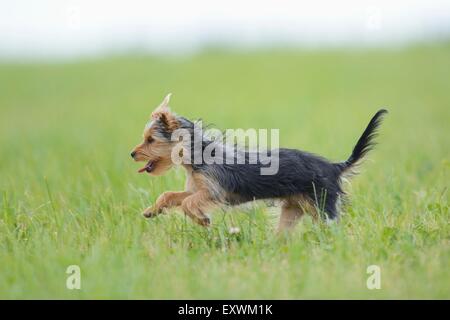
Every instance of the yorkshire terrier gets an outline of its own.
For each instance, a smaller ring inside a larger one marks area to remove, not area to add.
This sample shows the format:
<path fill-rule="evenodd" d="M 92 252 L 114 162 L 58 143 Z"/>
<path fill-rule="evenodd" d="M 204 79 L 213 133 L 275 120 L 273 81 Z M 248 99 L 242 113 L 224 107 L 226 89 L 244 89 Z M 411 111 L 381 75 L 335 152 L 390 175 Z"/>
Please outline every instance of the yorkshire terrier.
<path fill-rule="evenodd" d="M 212 163 L 200 157 L 200 161 L 194 161 L 194 157 L 199 153 L 194 147 L 194 139 L 200 138 L 200 154 L 212 144 L 219 146 L 223 143 L 212 139 L 196 129 L 196 123 L 174 113 L 169 108 L 170 93 L 153 112 L 143 134 L 143 142 L 135 147 L 130 156 L 136 161 L 147 162 L 139 172 L 145 172 L 155 176 L 163 174 L 175 164 L 183 166 L 187 174 L 185 190 L 178 192 L 168 191 L 160 195 L 153 206 L 146 209 L 143 214 L 146 217 L 154 217 L 162 213 L 168 208 L 180 206 L 185 214 L 198 224 L 204 226 L 210 226 L 210 219 L 207 214 L 213 207 L 220 205 L 236 205 L 255 200 L 275 199 L 281 202 L 281 214 L 278 227 L 279 231 L 292 229 L 303 213 L 309 213 L 316 219 L 321 216 L 326 220 L 338 220 L 340 204 L 345 195 L 342 186 L 344 178 L 355 173 L 355 169 L 367 153 L 373 148 L 378 127 L 387 111 L 382 109 L 375 114 L 356 144 L 350 156 L 346 161 L 334 163 L 316 155 L 299 150 L 282 148 L 269 150 L 269 154 L 277 154 L 278 169 L 275 174 L 261 174 L 261 170 L 268 165 L 259 160 L 240 163 L 234 161 L 223 163 Z M 180 140 L 172 138 L 178 130 L 189 133 L 190 141 L 183 141 L 183 147 L 180 148 Z M 253 151 L 239 147 L 238 151 L 233 153 L 233 158 L 240 154 L 246 161 L 250 159 Z M 181 164 L 174 160 L 174 154 L 181 156 L 184 160 Z"/>

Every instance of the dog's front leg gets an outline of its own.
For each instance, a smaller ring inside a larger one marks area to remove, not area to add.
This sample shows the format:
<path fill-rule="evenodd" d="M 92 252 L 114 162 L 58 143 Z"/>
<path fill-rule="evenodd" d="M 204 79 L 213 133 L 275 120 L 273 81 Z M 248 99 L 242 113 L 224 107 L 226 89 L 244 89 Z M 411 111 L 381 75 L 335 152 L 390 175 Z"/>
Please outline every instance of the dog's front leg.
<path fill-rule="evenodd" d="M 143 215 L 148 218 L 153 217 L 162 213 L 164 208 L 169 208 L 181 205 L 184 199 L 193 194 L 187 191 L 183 191 L 181 192 L 166 192 L 160 195 L 156 201 L 155 205 L 148 208 L 143 212 Z"/>
<path fill-rule="evenodd" d="M 210 221 L 209 217 L 205 214 L 206 210 L 210 209 L 214 204 L 211 196 L 208 190 L 200 190 L 185 198 L 182 202 L 181 206 L 185 214 L 191 218 L 195 222 L 201 225 L 206 227 L 210 225 Z"/>

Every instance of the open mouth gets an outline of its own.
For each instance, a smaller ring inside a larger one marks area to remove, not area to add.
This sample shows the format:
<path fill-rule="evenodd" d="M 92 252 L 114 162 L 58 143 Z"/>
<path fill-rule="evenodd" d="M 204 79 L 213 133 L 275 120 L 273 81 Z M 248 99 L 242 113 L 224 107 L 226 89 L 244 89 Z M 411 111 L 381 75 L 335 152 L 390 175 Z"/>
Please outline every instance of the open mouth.
<path fill-rule="evenodd" d="M 137 171 L 140 173 L 145 172 L 150 173 L 154 169 L 156 162 L 157 161 L 151 160 L 149 161 L 148 161 L 146 165 L 142 168 Z"/>

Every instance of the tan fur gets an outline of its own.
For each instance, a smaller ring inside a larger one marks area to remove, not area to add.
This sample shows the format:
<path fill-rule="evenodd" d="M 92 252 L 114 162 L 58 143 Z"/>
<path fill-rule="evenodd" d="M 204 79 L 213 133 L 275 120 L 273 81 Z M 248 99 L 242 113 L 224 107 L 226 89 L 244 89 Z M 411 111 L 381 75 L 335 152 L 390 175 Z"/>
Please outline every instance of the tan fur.
<path fill-rule="evenodd" d="M 152 118 L 154 119 L 158 119 L 163 122 L 166 127 L 168 131 L 173 131 L 179 128 L 179 123 L 175 117 L 168 111 L 160 111 L 152 113 Z"/>
<path fill-rule="evenodd" d="M 154 206 L 148 208 L 142 213 L 146 218 L 154 217 L 159 214 L 163 213 L 164 209 L 178 206 L 182 204 L 182 201 L 192 194 L 191 192 L 187 191 L 177 192 L 173 192 L 169 191 L 164 193 L 159 196 Z"/>
<path fill-rule="evenodd" d="M 304 212 L 302 210 L 298 205 L 292 204 L 286 201 L 282 205 L 280 218 L 278 228 L 278 232 L 287 231 L 288 231 L 294 228 L 298 220 L 300 219 Z"/>
<path fill-rule="evenodd" d="M 191 218 L 195 222 L 203 226 L 209 226 L 210 222 L 209 218 L 206 214 L 207 210 L 209 210 L 214 206 L 214 202 L 209 193 L 208 190 L 202 189 L 191 195 L 185 198 L 182 202 L 181 206 L 185 214 Z"/>
<path fill-rule="evenodd" d="M 281 208 L 281 213 L 278 228 L 278 232 L 289 231 L 293 229 L 296 225 L 299 220 L 305 213 L 310 214 L 315 221 L 318 217 L 318 212 L 316 208 L 313 203 L 303 196 L 299 195 L 300 196 L 291 197 L 283 200 Z"/>
<path fill-rule="evenodd" d="M 152 171 L 151 175 L 157 176 L 162 174 L 173 166 L 171 159 L 172 146 L 159 138 L 155 133 L 155 129 L 151 127 L 149 128 L 145 127 L 143 135 L 143 142 L 135 147 L 132 151 L 136 153 L 135 158 L 134 156 L 135 161 L 156 161 L 155 169 Z"/>
<path fill-rule="evenodd" d="M 179 192 L 166 192 L 159 196 L 155 204 L 144 211 L 143 215 L 146 217 L 153 217 L 162 213 L 164 209 L 177 206 L 181 206 L 185 214 L 201 225 L 206 226 L 211 222 L 205 213 L 208 209 L 212 208 L 221 192 L 214 183 L 203 176 L 193 172 L 191 166 L 184 166 L 187 173 L 186 190 Z M 155 175 L 160 175 L 172 167 L 171 154 L 173 145 L 158 138 L 154 128 L 150 125 L 144 129 L 143 138 L 143 142 L 133 149 L 134 159 L 137 161 L 155 161 L 155 166 L 150 174 Z M 158 120 L 162 122 L 166 130 L 170 132 L 178 128 L 179 124 L 175 116 L 169 109 L 170 93 L 159 106 L 154 111 L 151 116 L 151 119 Z"/>
<path fill-rule="evenodd" d="M 181 206 L 184 213 L 197 223 L 203 226 L 209 225 L 210 221 L 209 217 L 206 215 L 206 211 L 214 207 L 215 203 L 214 197 L 212 196 L 208 187 L 211 183 L 204 176 L 197 174 L 193 174 L 191 166 L 185 166 L 187 174 L 186 190 L 179 192 L 166 192 L 159 196 L 154 206 L 147 208 L 142 215 L 149 218 L 162 214 L 164 210 L 172 207 Z"/>

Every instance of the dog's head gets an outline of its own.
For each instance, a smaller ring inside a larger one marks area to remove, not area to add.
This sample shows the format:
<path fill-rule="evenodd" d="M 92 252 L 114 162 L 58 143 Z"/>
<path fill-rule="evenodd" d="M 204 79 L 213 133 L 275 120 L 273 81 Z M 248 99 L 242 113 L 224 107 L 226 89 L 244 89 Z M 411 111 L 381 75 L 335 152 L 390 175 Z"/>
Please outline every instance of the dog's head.
<path fill-rule="evenodd" d="M 169 169 L 170 169 L 173 164 L 171 157 L 172 151 L 174 144 L 171 140 L 171 136 L 174 131 L 179 128 L 180 124 L 175 114 L 170 111 L 169 104 L 171 94 L 168 94 L 161 104 L 155 109 L 151 115 L 150 121 L 146 125 L 143 134 L 143 142 L 135 147 L 131 153 L 132 158 L 136 161 L 146 162 L 146 165 L 138 172 L 146 172 L 152 175 L 160 175 Z"/>

